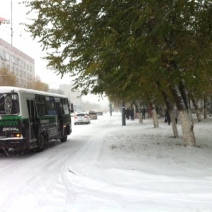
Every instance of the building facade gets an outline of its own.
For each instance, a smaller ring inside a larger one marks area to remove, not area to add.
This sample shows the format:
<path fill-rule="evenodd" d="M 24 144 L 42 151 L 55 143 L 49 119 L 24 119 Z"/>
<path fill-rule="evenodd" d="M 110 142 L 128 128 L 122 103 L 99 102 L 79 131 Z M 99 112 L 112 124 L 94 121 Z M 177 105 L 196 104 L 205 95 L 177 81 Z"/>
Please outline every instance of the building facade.
<path fill-rule="evenodd" d="M 60 85 L 59 88 L 59 89 L 63 91 L 64 95 L 66 95 L 69 99 L 70 101 L 73 105 L 75 111 L 84 111 L 85 107 L 84 103 L 81 96 L 79 95 L 81 95 L 80 91 L 72 91 L 73 86 L 73 82 L 71 80 L 69 85 L 65 84 Z"/>
<path fill-rule="evenodd" d="M 34 59 L 29 56 L 0 38 L 0 68 L 6 68 L 16 76 L 18 86 L 23 87 L 27 87 L 31 80 L 33 80 L 35 76 L 35 63 Z"/>

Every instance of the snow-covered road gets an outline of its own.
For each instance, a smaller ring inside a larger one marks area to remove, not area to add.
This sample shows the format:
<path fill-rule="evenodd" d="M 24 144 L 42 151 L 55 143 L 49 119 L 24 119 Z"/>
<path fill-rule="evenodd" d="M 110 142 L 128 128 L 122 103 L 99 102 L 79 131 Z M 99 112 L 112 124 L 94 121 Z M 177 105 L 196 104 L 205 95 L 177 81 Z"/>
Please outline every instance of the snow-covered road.
<path fill-rule="evenodd" d="M 68 137 L 68 141 L 64 143 L 57 141 L 51 142 L 43 152 L 37 153 L 32 153 L 23 155 L 19 153 L 10 151 L 10 157 L 8 157 L 4 154 L 0 154 L 0 211 L 17 211 L 19 208 L 23 211 L 43 211 L 70 211 L 76 197 L 76 192 L 71 183 L 71 177 L 76 174 L 81 174 L 79 173 L 75 173 L 75 168 L 85 174 L 86 170 L 84 164 L 87 161 L 96 161 L 100 154 L 103 141 L 104 132 L 111 130 L 111 120 L 107 117 L 99 116 L 98 120 L 92 120 L 90 125 L 73 125 L 73 133 Z M 117 120 L 120 124 L 120 120 Z"/>
<path fill-rule="evenodd" d="M 121 113 L 111 116 L 105 114 L 92 121 L 90 125 L 73 125 L 73 133 L 68 137 L 68 141 L 64 143 L 57 141 L 49 143 L 48 148 L 42 152 L 22 155 L 15 152 L 10 152 L 10 157 L 0 153 L 0 212 L 89 212 L 93 211 L 100 212 L 127 212 L 131 211 L 160 212 L 211 212 L 212 204 L 212 165 L 211 120 L 199 123 L 195 126 L 199 147 L 190 147 L 186 148 L 181 144 L 181 139 L 173 139 L 171 128 L 161 119 L 159 129 L 153 128 L 152 119 L 146 119 L 143 124 L 139 124 L 137 120 L 127 120 L 127 126 L 121 126 Z"/>

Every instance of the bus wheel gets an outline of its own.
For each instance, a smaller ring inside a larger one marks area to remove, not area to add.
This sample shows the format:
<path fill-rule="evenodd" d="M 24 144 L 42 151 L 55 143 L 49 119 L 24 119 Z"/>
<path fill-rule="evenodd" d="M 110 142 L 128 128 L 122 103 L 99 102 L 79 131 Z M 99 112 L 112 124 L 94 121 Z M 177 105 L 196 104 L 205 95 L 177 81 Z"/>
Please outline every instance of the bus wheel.
<path fill-rule="evenodd" d="M 43 135 L 39 135 L 37 142 L 38 144 L 38 151 L 43 151 L 45 148 L 45 140 Z"/>
<path fill-rule="evenodd" d="M 63 136 L 60 138 L 61 142 L 66 142 L 67 140 L 67 135 L 66 131 L 65 131 Z"/>

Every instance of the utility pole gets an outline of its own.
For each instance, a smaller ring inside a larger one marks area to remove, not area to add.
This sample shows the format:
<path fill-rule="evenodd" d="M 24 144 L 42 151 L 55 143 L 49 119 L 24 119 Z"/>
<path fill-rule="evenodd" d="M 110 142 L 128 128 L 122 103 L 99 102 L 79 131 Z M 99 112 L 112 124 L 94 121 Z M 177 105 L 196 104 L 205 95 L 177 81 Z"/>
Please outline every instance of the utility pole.
<path fill-rule="evenodd" d="M 13 9 L 12 0 L 11 1 L 11 47 L 13 44 Z"/>

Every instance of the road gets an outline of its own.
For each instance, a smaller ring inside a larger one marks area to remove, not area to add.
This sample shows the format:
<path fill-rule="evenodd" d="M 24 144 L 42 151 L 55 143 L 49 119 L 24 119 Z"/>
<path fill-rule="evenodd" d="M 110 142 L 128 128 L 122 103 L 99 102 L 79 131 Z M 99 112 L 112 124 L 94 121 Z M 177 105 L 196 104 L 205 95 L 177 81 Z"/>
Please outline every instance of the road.
<path fill-rule="evenodd" d="M 211 136 L 211 121 L 198 123 L 195 127 L 200 145 L 199 148 L 187 147 L 180 145 L 180 139 L 174 139 L 170 136 L 172 132 L 170 126 L 164 123 L 164 119 L 160 119 L 160 128 L 154 129 L 151 119 L 146 119 L 143 124 L 139 124 L 137 120 L 127 120 L 126 126 L 121 126 L 121 114 L 117 113 L 112 116 L 105 115 L 93 121 L 88 125 L 73 125 L 73 132 L 68 138 L 67 142 L 63 143 L 56 141 L 49 143 L 48 148 L 39 153 L 31 153 L 23 155 L 16 152 L 10 152 L 10 157 L 0 153 L 0 212 L 103 212 L 138 212 L 142 211 L 177 212 L 192 212 L 196 211 L 207 212 L 211 211 L 212 205 L 212 168 L 211 155 L 212 151 Z"/>
<path fill-rule="evenodd" d="M 51 204 L 55 212 L 55 205 L 63 203 L 63 212 L 67 207 L 70 208 L 70 202 L 73 202 L 76 196 L 73 187 L 69 181 L 70 175 L 77 174 L 70 168 L 70 164 L 74 164 L 75 167 L 82 166 L 84 160 L 95 160 L 101 150 L 102 140 L 103 142 L 102 136 L 104 136 L 104 132 L 110 130 L 111 124 L 109 119 L 104 117 L 99 117 L 98 120 L 92 120 L 90 125 L 74 125 L 72 121 L 73 133 L 68 138 L 67 142 L 63 143 L 59 141 L 53 141 L 49 143 L 47 147 L 43 152 L 22 154 L 14 151 L 10 152 L 10 157 L 8 157 L 4 154 L 0 154 L 0 211 L 17 211 L 17 208 L 21 208 L 22 211 L 29 211 L 29 208 L 42 211 L 40 207 L 42 206 L 44 212 L 46 211 L 44 206 L 47 205 L 50 212 Z"/>

